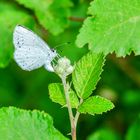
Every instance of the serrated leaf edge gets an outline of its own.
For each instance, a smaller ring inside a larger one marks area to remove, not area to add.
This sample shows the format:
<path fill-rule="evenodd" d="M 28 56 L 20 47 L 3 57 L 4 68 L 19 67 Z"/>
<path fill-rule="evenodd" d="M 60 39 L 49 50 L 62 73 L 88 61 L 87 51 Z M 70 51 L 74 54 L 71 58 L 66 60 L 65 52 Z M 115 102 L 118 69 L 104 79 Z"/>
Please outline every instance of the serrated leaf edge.
<path fill-rule="evenodd" d="M 91 6 L 95 3 L 95 1 L 91 1 L 87 10 L 87 16 L 88 14 L 87 18 L 84 19 L 86 20 L 84 20 L 82 25 L 79 31 L 77 36 L 76 37 L 76 45 L 80 48 L 84 47 L 87 43 L 88 45 L 89 50 L 95 52 L 91 49 L 90 45 L 91 47 L 90 43 L 87 42 L 82 44 L 83 45 L 79 45 L 78 40 L 78 36 L 79 38 L 80 32 L 81 32 L 85 25 L 85 23 L 87 19 L 96 18 L 96 15 L 91 14 L 90 11 Z M 134 56 L 136 56 L 140 55 L 140 51 L 134 50 L 132 50 L 132 48 L 128 48 L 130 49 L 124 52 L 126 53 L 123 55 L 118 54 L 118 51 L 113 48 L 110 52 L 104 51 L 105 52 L 99 51 L 96 50 L 96 53 L 103 53 L 106 57 L 108 54 L 112 54 L 115 53 L 117 58 L 121 57 L 125 58 L 126 56 L 130 56 L 133 52 Z M 131 51 L 129 50 L 131 49 Z"/>
<path fill-rule="evenodd" d="M 28 110 L 20 108 L 14 107 L 15 106 L 11 106 L 7 107 L 4 107 L 0 108 L 0 112 L 1 111 L 8 113 L 9 110 L 10 112 L 10 110 L 14 112 L 15 111 L 19 112 L 20 113 L 25 113 L 25 112 L 30 114 L 31 116 L 32 113 L 36 113 L 42 115 L 42 117 L 46 118 L 47 117 L 49 117 L 50 120 L 52 125 L 53 125 L 53 118 L 47 113 L 43 111 L 40 111 L 36 109 L 30 110 L 28 108 Z M 47 119 L 48 119 L 49 118 L 47 118 Z"/>
<path fill-rule="evenodd" d="M 49 92 L 49 97 L 51 100 L 51 101 L 60 105 L 61 105 L 61 108 L 67 107 L 67 104 L 61 104 L 55 101 L 51 98 L 51 94 Z M 50 84 L 49 84 L 48 88 L 49 90 L 49 86 L 52 84 L 57 84 L 62 85 L 62 83 L 52 83 Z M 77 97 L 79 103 L 79 100 L 75 91 L 72 92 L 75 92 L 75 96 Z M 73 105 L 72 108 L 77 108 L 79 106 L 77 105 L 77 106 L 74 107 Z M 65 96 L 64 95 L 64 97 L 65 97 Z"/>
<path fill-rule="evenodd" d="M 112 108 L 108 109 L 110 110 L 104 111 L 101 113 L 97 113 L 93 114 L 91 113 L 78 111 L 81 113 L 84 114 L 89 114 L 94 116 L 97 115 L 103 115 L 101 114 L 106 113 L 113 109 L 115 106 L 109 99 L 110 102 L 112 103 Z M 108 99 L 105 98 L 97 95 L 92 97 L 97 98 L 99 98 L 103 100 L 108 100 Z M 86 100 L 88 100 L 87 98 Z M 90 97 L 89 96 L 89 98 L 90 98 Z M 81 103 L 81 105 L 82 105 L 82 104 Z"/>
<path fill-rule="evenodd" d="M 99 76 L 97 80 L 97 82 L 94 88 L 93 90 L 92 88 L 91 94 L 87 97 L 82 99 L 87 99 L 92 93 L 96 88 L 96 87 L 98 83 L 101 78 L 101 75 L 104 70 L 103 68 L 105 64 L 106 60 L 104 55 L 102 54 L 104 53 L 98 53 L 103 55 L 103 62 L 101 68 L 101 72 L 100 70 Z M 80 59 L 77 63 L 77 66 L 81 60 L 81 59 L 85 59 L 83 58 L 88 57 L 90 54 L 90 53 L 94 53 L 91 51 L 89 52 Z M 82 98 L 82 96 L 78 95 L 80 94 L 76 92 L 79 98 Z M 74 73 L 74 71 L 72 75 L 73 77 Z M 98 61 L 97 59 L 96 64 Z M 74 82 L 72 83 L 74 84 Z M 97 53 L 96 52 L 96 54 L 97 54 Z M 75 75 L 75 77 L 76 77 L 76 76 Z M 88 82 L 87 81 L 87 83 L 88 83 Z M 75 87 L 76 86 L 74 86 L 74 87 Z M 76 90 L 75 89 L 75 91 L 76 91 Z M 82 93 L 82 95 L 83 95 L 83 94 Z M 88 56 L 87 56 L 87 55 L 88 55 Z"/>

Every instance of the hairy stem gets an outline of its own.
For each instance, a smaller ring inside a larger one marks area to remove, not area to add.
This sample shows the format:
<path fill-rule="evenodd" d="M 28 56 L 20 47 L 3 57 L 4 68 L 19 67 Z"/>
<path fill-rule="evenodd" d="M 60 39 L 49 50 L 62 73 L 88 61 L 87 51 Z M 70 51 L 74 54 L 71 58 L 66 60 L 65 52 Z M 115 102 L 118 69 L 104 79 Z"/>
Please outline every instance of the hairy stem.
<path fill-rule="evenodd" d="M 65 96 L 68 110 L 69 116 L 71 127 L 71 132 L 72 140 L 76 140 L 76 129 L 75 120 L 74 119 L 72 110 L 70 102 L 69 94 L 68 91 L 69 93 L 69 88 L 70 88 L 69 84 L 67 84 L 66 80 L 66 76 L 65 76 L 61 77 L 61 78 L 64 89 Z"/>
<path fill-rule="evenodd" d="M 80 114 L 77 110 L 75 117 L 75 126 L 77 126 L 78 119 L 79 119 Z M 83 99 L 81 97 L 79 105 L 81 105 L 83 101 Z"/>

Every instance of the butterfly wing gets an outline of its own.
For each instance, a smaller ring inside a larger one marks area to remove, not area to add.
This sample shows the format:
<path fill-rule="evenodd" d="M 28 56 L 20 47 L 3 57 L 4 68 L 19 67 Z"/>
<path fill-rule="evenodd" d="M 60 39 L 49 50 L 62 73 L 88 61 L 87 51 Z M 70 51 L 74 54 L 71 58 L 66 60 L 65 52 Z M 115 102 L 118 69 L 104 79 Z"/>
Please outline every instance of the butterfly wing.
<path fill-rule="evenodd" d="M 13 40 L 15 48 L 14 58 L 17 63 L 22 69 L 30 71 L 34 69 L 36 69 L 42 66 L 48 62 L 51 64 L 52 59 L 56 56 L 51 50 L 47 44 L 39 37 L 36 34 L 29 30 L 19 25 L 15 28 L 13 36 Z"/>
<path fill-rule="evenodd" d="M 16 49 L 21 48 L 23 46 L 38 47 L 38 48 L 43 49 L 41 50 L 47 53 L 52 51 L 51 50 L 47 44 L 38 36 L 30 30 L 26 29 L 26 28 L 19 25 L 18 24 L 15 28 L 13 36 L 13 40 L 15 48 Z"/>
<path fill-rule="evenodd" d="M 18 49 L 16 49 L 14 54 L 14 58 L 18 65 L 24 70 L 30 71 L 38 68 L 44 65 L 46 60 L 46 56 L 43 51 L 40 50 L 40 48 L 34 47 L 33 49 L 27 46 L 22 46 L 22 48 Z"/>

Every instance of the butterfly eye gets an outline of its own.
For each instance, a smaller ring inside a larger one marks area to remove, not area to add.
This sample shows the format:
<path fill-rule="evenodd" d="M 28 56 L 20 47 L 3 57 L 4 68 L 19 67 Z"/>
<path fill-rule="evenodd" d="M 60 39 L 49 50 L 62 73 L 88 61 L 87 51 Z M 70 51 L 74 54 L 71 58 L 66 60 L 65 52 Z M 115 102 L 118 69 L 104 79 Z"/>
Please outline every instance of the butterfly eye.
<path fill-rule="evenodd" d="M 54 51 L 55 53 L 55 49 L 51 49 L 53 53 Z"/>

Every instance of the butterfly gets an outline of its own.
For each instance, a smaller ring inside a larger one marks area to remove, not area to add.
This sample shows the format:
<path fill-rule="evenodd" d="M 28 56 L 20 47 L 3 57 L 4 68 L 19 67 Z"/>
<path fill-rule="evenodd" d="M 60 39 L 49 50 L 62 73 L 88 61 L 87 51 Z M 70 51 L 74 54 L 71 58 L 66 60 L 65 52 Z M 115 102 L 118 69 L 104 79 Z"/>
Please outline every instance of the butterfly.
<path fill-rule="evenodd" d="M 30 30 L 20 25 L 17 25 L 14 30 L 13 37 L 13 42 L 15 47 L 14 58 L 17 64 L 24 70 L 30 71 L 41 67 L 44 66 L 45 68 L 46 69 L 51 72 L 54 72 L 54 69 L 52 65 L 52 61 L 57 57 L 61 57 L 60 56 L 54 49 L 50 49 L 50 48 L 40 37 Z"/>

